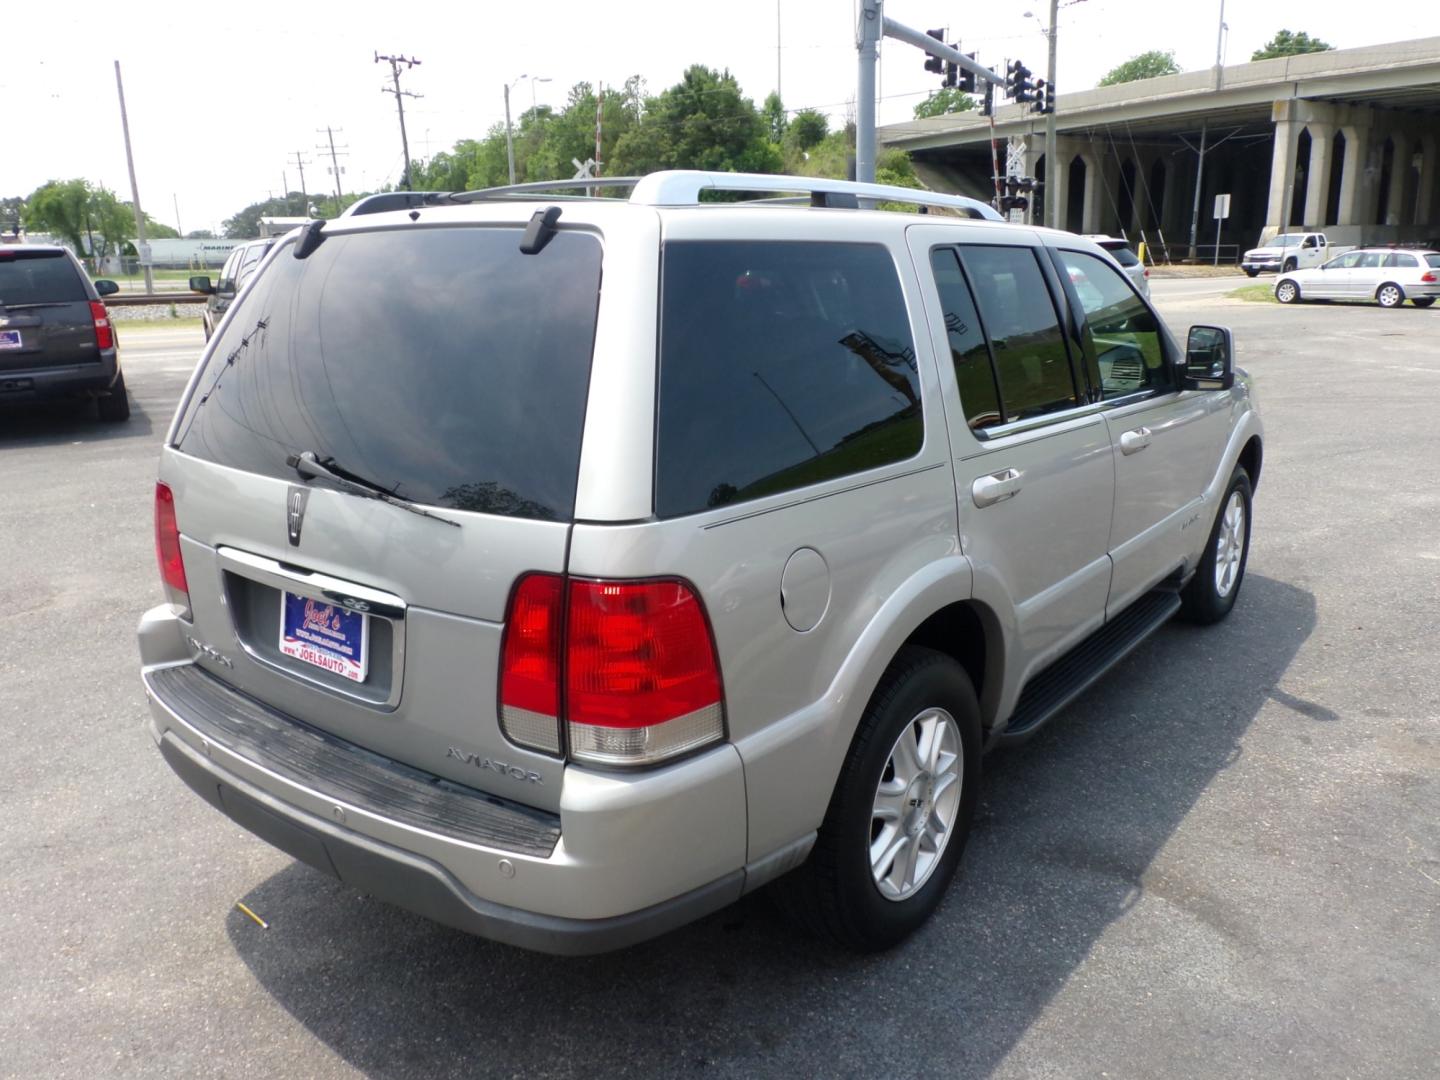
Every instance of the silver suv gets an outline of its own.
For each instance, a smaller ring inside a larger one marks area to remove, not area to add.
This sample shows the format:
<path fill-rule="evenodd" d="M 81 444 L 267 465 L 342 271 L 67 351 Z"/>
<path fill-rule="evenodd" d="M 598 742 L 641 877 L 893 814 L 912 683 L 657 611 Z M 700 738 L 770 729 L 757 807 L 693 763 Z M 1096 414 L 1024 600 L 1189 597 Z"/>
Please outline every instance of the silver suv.
<path fill-rule="evenodd" d="M 917 927 L 937 906 L 963 853 L 987 748 L 1029 735 L 1177 610 L 1205 623 L 1226 615 L 1242 585 L 1262 427 L 1226 329 L 1194 327 L 1184 349 L 1106 254 L 1082 237 L 1007 224 L 970 199 L 802 178 L 666 173 L 635 181 L 628 201 L 494 189 L 316 223 L 278 243 L 218 328 L 181 403 L 159 462 L 155 540 L 167 602 L 144 615 L 138 632 L 155 742 L 173 769 L 208 802 L 265 840 L 363 891 L 478 935 L 554 953 L 622 947 L 702 916 L 773 880 L 784 903 L 819 931 L 855 949 L 886 948 Z M 765 202 L 705 202 L 702 191 L 720 187 L 771 195 Z M 896 213 L 860 208 L 858 200 L 897 200 L 951 213 Z"/>

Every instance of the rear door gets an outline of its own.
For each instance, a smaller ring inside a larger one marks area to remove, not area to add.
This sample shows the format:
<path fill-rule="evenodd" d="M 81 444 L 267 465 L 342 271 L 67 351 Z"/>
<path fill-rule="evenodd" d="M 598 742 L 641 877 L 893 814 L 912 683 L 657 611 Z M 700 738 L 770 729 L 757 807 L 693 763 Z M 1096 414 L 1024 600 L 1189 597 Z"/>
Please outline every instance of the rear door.
<path fill-rule="evenodd" d="M 1383 264 L 1386 253 L 1378 251 L 1364 251 L 1357 253 L 1357 260 L 1346 274 L 1345 283 L 1345 296 L 1352 299 L 1368 299 L 1373 297 L 1383 279 Z"/>
<path fill-rule="evenodd" d="M 100 358 L 87 285 L 76 262 L 63 250 L 29 249 L 0 250 L 0 372 L 71 366 L 98 362 Z"/>
<path fill-rule="evenodd" d="M 977 593 L 997 582 L 1015 613 L 1022 674 L 1027 674 L 1102 622 L 1111 573 L 1106 552 L 1114 487 L 1108 432 L 1072 362 L 1072 340 L 1062 327 L 1063 298 L 1053 269 L 1041 250 L 1027 242 L 1008 244 L 956 244 L 953 228 L 911 227 L 908 234 L 917 265 L 931 268 L 940 303 L 936 325 L 945 327 L 959 407 L 947 407 L 963 548 L 976 569 Z"/>
<path fill-rule="evenodd" d="M 559 760 L 509 744 L 497 722 L 499 652 L 507 602 L 522 573 L 565 569 L 599 293 L 601 241 L 594 231 L 563 230 L 537 255 L 520 254 L 520 227 L 431 226 L 370 229 L 329 236 L 303 261 L 290 245 L 243 291 L 196 380 L 161 472 L 175 493 L 197 639 L 224 659 L 200 650 L 200 663 L 235 687 L 312 725 L 385 755 L 466 784 L 552 808 L 559 796 Z M 302 453 L 428 509 L 430 517 L 346 492 L 325 479 L 306 480 L 286 461 Z"/>

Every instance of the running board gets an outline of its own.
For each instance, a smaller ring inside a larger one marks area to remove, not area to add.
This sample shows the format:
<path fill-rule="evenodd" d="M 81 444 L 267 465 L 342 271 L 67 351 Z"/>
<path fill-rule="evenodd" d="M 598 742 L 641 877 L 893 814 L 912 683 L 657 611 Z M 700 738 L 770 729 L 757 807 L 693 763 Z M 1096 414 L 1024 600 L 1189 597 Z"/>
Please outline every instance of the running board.
<path fill-rule="evenodd" d="M 1001 742 L 1019 742 L 1030 736 L 1173 616 L 1181 605 L 1180 597 L 1172 589 L 1159 588 L 1143 596 L 1056 661 L 1031 678 L 1024 688 L 1001 738 Z"/>

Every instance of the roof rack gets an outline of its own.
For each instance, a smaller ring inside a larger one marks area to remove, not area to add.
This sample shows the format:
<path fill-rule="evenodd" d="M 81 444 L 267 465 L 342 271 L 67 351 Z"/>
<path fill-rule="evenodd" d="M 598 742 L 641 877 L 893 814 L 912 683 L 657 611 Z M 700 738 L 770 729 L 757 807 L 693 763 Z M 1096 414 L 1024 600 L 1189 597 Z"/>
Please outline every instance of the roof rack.
<path fill-rule="evenodd" d="M 448 196 L 449 201 L 462 202 L 592 188 L 631 187 L 630 204 L 674 207 L 699 205 L 701 193 L 708 190 L 774 194 L 783 197 L 757 200 L 772 203 L 793 203 L 795 194 L 809 195 L 809 205 L 851 209 L 863 205 L 859 200 L 897 202 L 920 205 L 923 212 L 932 207 L 955 209 L 984 220 L 1003 221 L 1004 217 L 989 204 L 973 198 L 894 186 L 810 177 L 783 175 L 676 170 L 652 173 L 643 177 L 613 177 L 533 182 L 482 189 Z"/>
<path fill-rule="evenodd" d="M 987 203 L 971 198 L 887 185 L 798 176 L 684 170 L 652 173 L 640 179 L 629 198 L 632 203 L 656 206 L 682 206 L 698 204 L 702 190 L 788 193 L 803 192 L 811 194 L 813 205 L 852 205 L 860 199 L 891 201 L 961 210 L 987 220 L 1004 221 L 1002 215 Z"/>

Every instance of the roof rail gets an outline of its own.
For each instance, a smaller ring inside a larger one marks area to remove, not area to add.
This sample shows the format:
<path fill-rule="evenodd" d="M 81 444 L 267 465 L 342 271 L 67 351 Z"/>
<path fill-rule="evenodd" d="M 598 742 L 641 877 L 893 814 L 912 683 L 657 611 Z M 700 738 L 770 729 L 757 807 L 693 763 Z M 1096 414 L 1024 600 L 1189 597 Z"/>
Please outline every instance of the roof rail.
<path fill-rule="evenodd" d="M 938 207 L 959 210 L 985 220 L 1003 221 L 1004 217 L 989 204 L 977 199 L 895 186 L 810 177 L 764 174 L 671 170 L 652 173 L 643 177 L 613 177 L 543 181 L 487 188 L 448 196 L 449 201 L 464 202 L 595 188 L 632 187 L 629 203 L 654 206 L 687 206 L 699 204 L 701 191 L 718 190 L 773 194 L 780 197 L 758 200 L 769 203 L 799 203 L 793 196 L 807 196 L 811 206 L 854 207 L 860 199 L 917 204 L 923 208 Z"/>
<path fill-rule="evenodd" d="M 973 216 L 988 220 L 1003 221 L 1002 215 L 987 203 L 969 197 L 939 194 L 919 189 L 812 177 L 685 170 L 656 172 L 643 177 L 636 183 L 630 198 L 631 203 L 656 206 L 685 206 L 700 203 L 700 192 L 707 190 L 788 193 L 802 192 L 821 197 L 830 195 L 918 204 L 923 207 L 942 207 L 964 211 Z"/>

